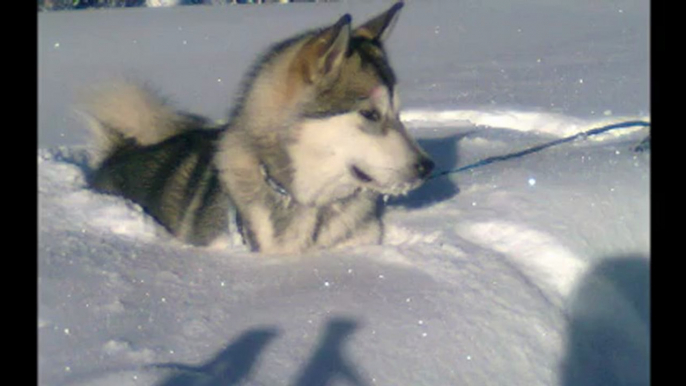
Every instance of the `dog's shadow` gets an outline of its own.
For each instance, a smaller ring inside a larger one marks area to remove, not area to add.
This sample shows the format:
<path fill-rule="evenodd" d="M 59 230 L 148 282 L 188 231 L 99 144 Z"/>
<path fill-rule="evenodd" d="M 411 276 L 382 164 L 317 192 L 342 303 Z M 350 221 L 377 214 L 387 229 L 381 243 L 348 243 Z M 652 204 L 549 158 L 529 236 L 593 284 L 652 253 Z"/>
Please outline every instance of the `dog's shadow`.
<path fill-rule="evenodd" d="M 411 209 L 416 209 L 426 207 L 450 199 L 459 193 L 459 186 L 446 175 L 428 179 L 421 187 L 412 191 L 406 196 L 392 197 L 388 202 L 388 206 L 399 206 Z M 437 171 L 443 171 L 451 169 L 458 165 L 459 160 L 459 156 L 457 152 L 458 141 L 469 133 L 458 133 L 444 137 L 416 139 L 420 146 L 428 153 L 435 163 L 434 173 Z"/>

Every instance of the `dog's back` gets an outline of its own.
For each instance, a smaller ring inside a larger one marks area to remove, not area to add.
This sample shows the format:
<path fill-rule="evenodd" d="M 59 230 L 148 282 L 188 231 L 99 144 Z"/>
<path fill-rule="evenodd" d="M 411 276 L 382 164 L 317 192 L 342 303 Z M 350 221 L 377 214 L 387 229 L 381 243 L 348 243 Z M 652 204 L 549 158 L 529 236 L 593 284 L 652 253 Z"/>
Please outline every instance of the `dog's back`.
<path fill-rule="evenodd" d="M 89 184 L 98 191 L 125 197 L 139 204 L 171 233 L 182 240 L 195 245 L 206 245 L 228 229 L 228 197 L 221 187 L 216 170 L 212 161 L 217 141 L 222 130 L 208 127 L 202 118 L 176 112 L 162 99 L 140 86 L 129 84 L 117 84 L 98 95 L 89 106 L 88 113 L 91 119 L 91 127 L 96 134 L 99 159 L 88 177 Z"/>

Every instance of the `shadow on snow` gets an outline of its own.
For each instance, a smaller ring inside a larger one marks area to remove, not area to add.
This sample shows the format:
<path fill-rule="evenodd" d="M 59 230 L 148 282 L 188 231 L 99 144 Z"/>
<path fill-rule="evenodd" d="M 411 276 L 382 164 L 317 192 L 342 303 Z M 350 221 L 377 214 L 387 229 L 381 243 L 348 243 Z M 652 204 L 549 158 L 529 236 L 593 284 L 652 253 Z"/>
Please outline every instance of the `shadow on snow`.
<path fill-rule="evenodd" d="M 393 197 L 388 201 L 388 205 L 393 206 L 402 206 L 411 209 L 417 209 L 429 206 L 450 199 L 459 193 L 459 189 L 455 183 L 447 176 L 441 176 L 427 181 L 420 187 L 410 192 L 407 196 Z M 470 133 L 461 133 L 444 137 L 434 138 L 418 138 L 417 141 L 422 148 L 428 153 L 435 163 L 435 172 L 451 169 L 458 165 L 459 161 L 457 150 L 458 142 Z"/>
<path fill-rule="evenodd" d="M 560 375 L 560 384 L 564 386 L 582 385 L 587 386 L 607 386 L 650 385 L 650 263 L 648 258 L 636 256 L 623 256 L 621 257 L 604 259 L 589 271 L 580 283 L 572 299 L 568 330 L 567 351 L 562 363 Z"/>
<path fill-rule="evenodd" d="M 278 329 L 271 327 L 251 329 L 241 334 L 224 349 L 203 365 L 195 366 L 177 363 L 159 364 L 153 367 L 171 369 L 172 374 L 156 386 L 227 386 L 236 385 L 250 378 L 259 358 L 270 342 L 274 340 L 279 334 Z M 337 317 L 329 320 L 326 325 L 318 344 L 307 362 L 298 373 L 292 385 L 297 386 L 323 386 L 329 384 L 334 378 L 340 378 L 355 386 L 365 386 L 369 384 L 346 357 L 344 350 L 346 340 L 350 338 L 358 327 L 358 323 L 348 318 Z"/>

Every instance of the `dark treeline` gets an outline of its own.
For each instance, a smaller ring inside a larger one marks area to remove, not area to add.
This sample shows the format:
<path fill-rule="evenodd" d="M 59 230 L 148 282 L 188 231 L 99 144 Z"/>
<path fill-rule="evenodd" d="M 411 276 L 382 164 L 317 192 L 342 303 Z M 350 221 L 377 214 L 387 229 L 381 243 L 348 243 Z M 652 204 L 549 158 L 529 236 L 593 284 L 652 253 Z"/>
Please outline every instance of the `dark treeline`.
<path fill-rule="evenodd" d="M 233 4 L 251 4 L 274 3 L 307 2 L 333 2 L 339 0 L 38 0 L 38 11 L 45 11 L 94 8 L 132 7 L 186 5 L 197 5 L 201 4 L 210 5 Z"/>

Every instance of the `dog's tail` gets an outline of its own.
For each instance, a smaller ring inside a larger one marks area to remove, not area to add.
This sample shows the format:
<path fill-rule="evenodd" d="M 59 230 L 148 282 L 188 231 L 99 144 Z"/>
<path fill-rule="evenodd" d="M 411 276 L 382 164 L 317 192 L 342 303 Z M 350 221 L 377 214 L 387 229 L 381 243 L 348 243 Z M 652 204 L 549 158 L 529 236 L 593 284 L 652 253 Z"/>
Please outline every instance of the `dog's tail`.
<path fill-rule="evenodd" d="M 147 86 L 131 82 L 119 82 L 89 90 L 76 110 L 85 118 L 92 133 L 92 139 L 96 152 L 94 160 L 96 164 L 123 146 L 130 145 L 148 146 L 161 142 L 185 130 L 202 127 L 207 123 L 203 118 L 178 111 L 164 98 Z"/>

